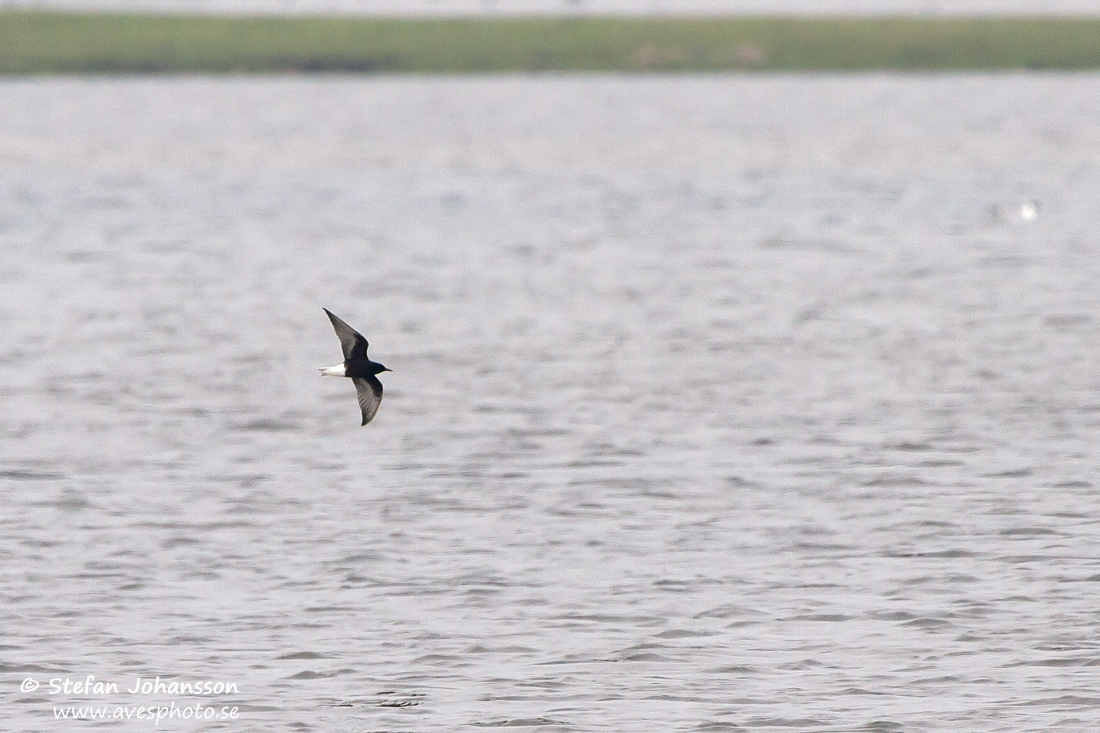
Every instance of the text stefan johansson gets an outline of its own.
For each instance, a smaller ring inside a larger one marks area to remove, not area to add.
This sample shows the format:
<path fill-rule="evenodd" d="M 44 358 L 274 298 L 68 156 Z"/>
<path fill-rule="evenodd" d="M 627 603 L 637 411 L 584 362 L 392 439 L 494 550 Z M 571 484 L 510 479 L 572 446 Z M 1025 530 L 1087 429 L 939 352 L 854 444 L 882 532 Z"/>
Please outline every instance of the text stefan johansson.
<path fill-rule="evenodd" d="M 129 687 L 123 688 L 117 683 L 98 680 L 91 674 L 82 679 L 54 678 L 48 680 L 46 694 L 106 695 L 123 693 L 145 695 L 218 695 L 239 693 L 237 683 L 205 680 L 183 682 L 174 680 L 166 682 L 158 676 L 152 680 L 137 677 Z"/>

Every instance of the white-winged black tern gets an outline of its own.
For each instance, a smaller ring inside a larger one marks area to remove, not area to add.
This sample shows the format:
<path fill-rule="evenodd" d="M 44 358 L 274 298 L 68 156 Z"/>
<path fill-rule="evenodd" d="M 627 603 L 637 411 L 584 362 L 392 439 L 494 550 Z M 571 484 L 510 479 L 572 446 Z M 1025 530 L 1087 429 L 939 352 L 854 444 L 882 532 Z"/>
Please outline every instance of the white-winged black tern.
<path fill-rule="evenodd" d="M 383 394 L 383 386 L 375 375 L 385 372 L 391 371 L 379 363 L 371 361 L 367 355 L 368 341 L 360 334 L 326 308 L 326 312 L 340 341 L 345 361 L 338 365 L 321 369 L 321 376 L 350 377 L 356 388 L 364 426 L 373 419 L 380 405 Z"/>

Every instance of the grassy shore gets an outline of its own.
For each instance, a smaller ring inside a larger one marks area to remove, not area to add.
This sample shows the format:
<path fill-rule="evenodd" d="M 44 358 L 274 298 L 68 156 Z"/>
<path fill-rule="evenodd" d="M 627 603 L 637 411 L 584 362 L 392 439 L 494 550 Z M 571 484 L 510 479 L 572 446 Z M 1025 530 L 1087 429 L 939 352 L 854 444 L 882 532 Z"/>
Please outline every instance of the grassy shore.
<path fill-rule="evenodd" d="M 1100 18 L 804 18 L 778 17 L 674 18 L 575 17 L 427 18 L 231 17 L 0 11 L 0 74 L 100 73 L 353 72 L 445 73 L 561 71 L 813 71 L 1050 69 L 1055 70 L 1100 69 Z"/>

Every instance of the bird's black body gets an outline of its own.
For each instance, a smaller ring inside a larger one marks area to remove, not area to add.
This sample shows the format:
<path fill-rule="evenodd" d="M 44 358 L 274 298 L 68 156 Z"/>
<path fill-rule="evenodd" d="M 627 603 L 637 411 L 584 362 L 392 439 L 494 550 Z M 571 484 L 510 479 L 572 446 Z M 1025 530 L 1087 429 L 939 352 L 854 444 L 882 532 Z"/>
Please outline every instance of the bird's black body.
<path fill-rule="evenodd" d="M 379 363 L 368 360 L 359 361 L 345 360 L 344 364 L 345 370 L 345 376 L 351 378 L 367 378 L 390 370 Z"/>
<path fill-rule="evenodd" d="M 368 342 L 364 337 L 328 310 L 324 309 L 330 320 L 341 343 L 344 359 L 342 366 L 321 369 L 322 375 L 347 377 L 352 379 L 356 387 L 362 414 L 362 426 L 372 420 L 378 409 L 383 395 L 383 387 L 376 375 L 390 370 L 379 363 L 371 361 L 367 356 Z"/>

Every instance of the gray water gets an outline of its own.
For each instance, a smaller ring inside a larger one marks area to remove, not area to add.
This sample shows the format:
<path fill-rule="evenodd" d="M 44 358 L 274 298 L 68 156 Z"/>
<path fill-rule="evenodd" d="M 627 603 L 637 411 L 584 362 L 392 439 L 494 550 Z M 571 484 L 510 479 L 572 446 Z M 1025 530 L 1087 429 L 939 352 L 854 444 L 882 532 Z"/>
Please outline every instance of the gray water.
<path fill-rule="evenodd" d="M 1100 75 L 153 79 L 52 79 L 0 82 L 0 721 L 5 730 L 445 731 L 508 727 L 560 731 L 1094 731 L 1100 724 L 1100 500 L 1097 496 L 1100 416 Z M 360 329 L 390 373 L 377 419 L 362 429 L 351 383 L 317 374 L 341 356 L 322 305 Z M 57 721 L 58 709 L 73 706 L 236 709 L 235 719 Z M 130 688 L 159 676 L 163 682 L 233 685 L 228 693 Z M 1018 216 L 1027 199 L 1041 202 L 1038 219 Z M 91 677 L 118 689 L 73 687 Z"/>

